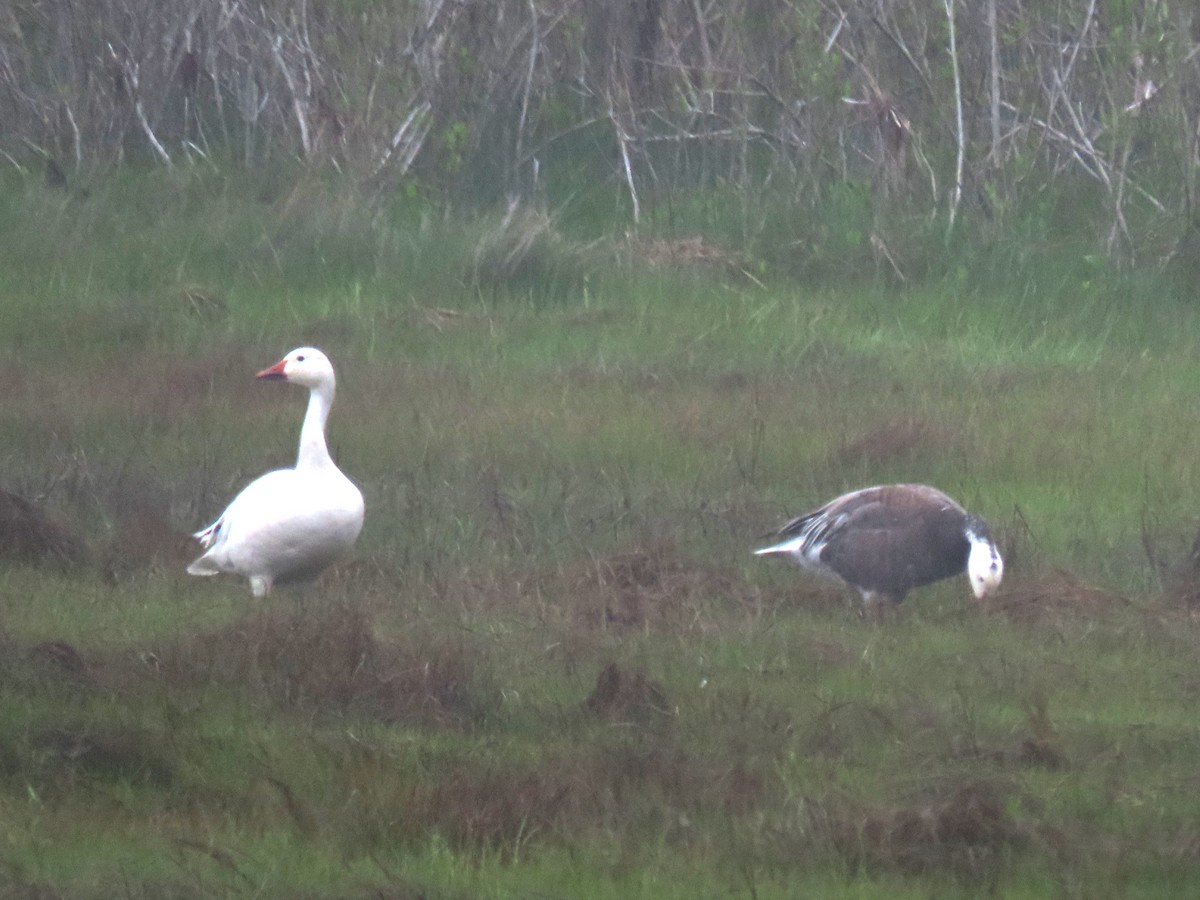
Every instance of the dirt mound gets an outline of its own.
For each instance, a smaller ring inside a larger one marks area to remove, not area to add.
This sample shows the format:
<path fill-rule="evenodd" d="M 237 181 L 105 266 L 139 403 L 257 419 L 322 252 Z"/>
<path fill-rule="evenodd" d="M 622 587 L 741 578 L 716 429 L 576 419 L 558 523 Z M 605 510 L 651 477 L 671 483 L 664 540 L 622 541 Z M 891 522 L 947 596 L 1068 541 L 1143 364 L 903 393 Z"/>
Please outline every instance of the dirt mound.
<path fill-rule="evenodd" d="M 590 713 L 609 720 L 639 722 L 667 720 L 671 715 L 671 709 L 662 686 L 639 670 L 624 670 L 615 663 L 611 663 L 599 673 L 595 687 L 584 702 L 584 706 Z"/>
<path fill-rule="evenodd" d="M 53 521 L 27 500 L 7 491 L 0 490 L 0 557 L 74 564 L 82 563 L 87 557 L 86 546 L 80 537 L 63 525 Z"/>
<path fill-rule="evenodd" d="M 982 607 L 986 613 L 1004 616 L 1014 621 L 1026 621 L 1075 615 L 1092 616 L 1129 606 L 1129 601 L 1120 595 L 1082 582 L 1067 572 L 1057 572 L 1048 576 L 1033 580 L 1021 581 L 1011 585 L 1007 584 L 996 597 L 984 601 Z"/>
<path fill-rule="evenodd" d="M 120 581 L 136 573 L 159 567 L 170 569 L 181 569 L 203 551 L 194 539 L 179 530 L 166 518 L 156 514 L 149 513 L 141 516 L 120 516 L 111 544 L 103 551 L 102 566 L 105 573 L 112 581 Z"/>
<path fill-rule="evenodd" d="M 473 720 L 495 698 L 477 688 L 477 653 L 457 640 L 411 632 L 394 641 L 378 639 L 367 616 L 357 610 L 337 608 L 316 613 L 285 616 L 278 613 L 258 613 L 220 630 L 198 636 L 155 654 L 164 675 L 190 681 L 235 680 L 279 704 L 316 711 L 344 712 L 350 710 L 387 721 L 415 721 L 444 726 L 462 726 Z"/>
<path fill-rule="evenodd" d="M 42 753 L 53 768 L 71 769 L 99 777 L 122 781 L 144 781 L 161 787 L 170 784 L 175 775 L 174 764 L 161 753 L 162 737 L 134 730 L 100 729 L 46 729 L 45 730 L 31 736 L 31 745 Z"/>
<path fill-rule="evenodd" d="M 578 615 L 587 622 L 605 627 L 690 631 L 706 629 L 705 601 L 714 598 L 737 598 L 749 589 L 723 573 L 695 565 L 684 559 L 670 542 L 659 542 L 609 556 L 596 558 L 584 567 L 564 573 L 561 577 L 567 594 L 573 598 Z"/>
<path fill-rule="evenodd" d="M 972 736 L 956 743 L 953 755 L 960 758 L 985 760 L 995 765 L 1044 768 L 1051 770 L 1061 770 L 1069 767 L 1070 761 L 1063 750 L 1058 732 L 1050 718 L 1048 710 L 1048 700 L 1044 697 L 1039 697 L 1027 703 L 1025 708 L 1029 726 L 1029 734 L 1015 743 L 993 744 L 982 744 Z"/>
<path fill-rule="evenodd" d="M 62 641 L 47 641 L 34 646 L 27 652 L 28 659 L 42 670 L 44 674 L 82 684 L 91 684 L 95 680 L 91 667 L 74 646 Z"/>
<path fill-rule="evenodd" d="M 474 847 L 483 846 L 502 851 L 517 847 L 523 834 L 542 832 L 553 832 L 584 798 L 591 806 L 595 801 L 591 796 L 580 797 L 581 784 L 557 771 L 508 771 L 498 768 L 482 772 L 461 770 L 428 787 L 418 787 L 410 801 L 412 810 L 420 810 L 423 815 L 414 821 L 433 823 L 437 833 L 444 835 L 456 846 Z"/>
<path fill-rule="evenodd" d="M 954 787 L 943 796 L 923 805 L 892 808 L 817 808 L 815 817 L 838 852 L 854 867 L 862 866 L 872 870 L 884 869 L 916 874 L 947 869 L 966 875 L 985 875 L 999 864 L 1006 850 L 1022 847 L 1029 839 L 1028 830 L 1008 813 L 1006 792 L 997 785 L 982 781 L 968 781 Z"/>

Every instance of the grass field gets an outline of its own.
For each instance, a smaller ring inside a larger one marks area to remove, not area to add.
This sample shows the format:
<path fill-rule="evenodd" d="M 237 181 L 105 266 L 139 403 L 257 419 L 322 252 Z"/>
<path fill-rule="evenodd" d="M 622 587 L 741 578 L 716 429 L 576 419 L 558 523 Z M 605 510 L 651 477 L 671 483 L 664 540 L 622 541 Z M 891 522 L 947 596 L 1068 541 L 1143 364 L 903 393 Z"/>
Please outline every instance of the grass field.
<path fill-rule="evenodd" d="M 1018 273 L 1005 285 L 806 286 L 754 271 L 734 253 L 682 241 L 584 241 L 540 217 L 510 224 L 368 213 L 350 197 L 316 184 L 265 195 L 219 177 L 145 175 L 70 197 L 13 181 L 0 201 L 0 487 L 34 500 L 88 543 L 83 564 L 5 560 L 0 571 L 0 895 L 21 897 L 656 898 L 739 897 L 1193 897 L 1200 882 L 1200 656 L 1188 558 L 1199 520 L 1200 307 L 1157 291 L 1155 280 L 1065 260 L 1059 271 Z M 208 522 L 247 479 L 292 459 L 304 400 L 298 388 L 254 382 L 254 373 L 305 342 L 323 347 L 339 367 L 330 448 L 367 497 L 367 522 L 356 552 L 309 590 L 254 602 L 237 579 L 188 579 L 189 532 Z M 934 482 L 992 521 L 1009 563 L 1001 594 L 979 606 L 961 578 L 919 591 L 882 622 L 861 620 L 847 592 L 750 553 L 762 536 L 790 516 L 852 487 L 893 480 Z"/>

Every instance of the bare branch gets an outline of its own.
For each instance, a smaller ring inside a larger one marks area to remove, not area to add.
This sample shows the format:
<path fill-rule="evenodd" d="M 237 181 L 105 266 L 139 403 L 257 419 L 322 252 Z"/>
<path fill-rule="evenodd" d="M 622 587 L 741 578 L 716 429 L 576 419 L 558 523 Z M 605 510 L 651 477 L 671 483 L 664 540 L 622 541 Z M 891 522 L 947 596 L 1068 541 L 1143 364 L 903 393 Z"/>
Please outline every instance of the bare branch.
<path fill-rule="evenodd" d="M 957 48 L 954 9 L 954 0 L 944 0 L 944 6 L 947 18 L 950 56 L 952 65 L 955 103 L 956 143 L 957 147 L 955 177 L 947 228 L 947 236 L 953 230 L 959 205 L 961 200 L 963 184 L 963 173 L 966 147 L 959 61 Z"/>
<path fill-rule="evenodd" d="M 529 58 L 521 101 L 521 109 L 517 126 L 515 155 L 519 158 L 522 154 L 524 136 L 528 114 L 530 96 L 539 49 L 539 34 L 537 12 L 537 8 L 534 0 L 528 0 L 528 4 L 532 23 Z"/>
<path fill-rule="evenodd" d="M 135 115 L 151 147 L 163 163 L 169 167 L 173 166 L 171 158 L 155 134 L 146 116 L 141 97 L 138 66 L 119 56 L 111 44 L 107 45 L 112 59 L 124 76 L 132 99 Z"/>
<path fill-rule="evenodd" d="M 996 0 L 987 0 L 987 23 L 989 44 L 990 100 L 991 146 L 989 155 L 992 165 L 999 166 L 1001 161 L 1000 156 L 1000 59 Z"/>
<path fill-rule="evenodd" d="M 413 107 L 393 135 L 388 147 L 372 171 L 371 178 L 377 178 L 399 150 L 399 168 L 402 176 L 406 172 L 422 146 L 430 128 L 429 115 L 431 111 L 431 104 L 427 101 L 422 101 Z M 415 124 L 415 130 L 410 135 L 410 130 Z"/>
<path fill-rule="evenodd" d="M 282 54 L 282 35 L 277 35 L 272 46 L 273 56 L 291 96 L 293 112 L 298 125 L 303 157 L 307 160 L 311 154 L 311 143 L 310 139 L 307 109 L 307 95 L 303 98 L 297 89 L 295 81 Z"/>
<path fill-rule="evenodd" d="M 620 150 L 625 178 L 632 204 L 632 213 L 635 226 L 640 223 L 640 205 L 634 180 L 628 147 L 628 137 L 616 114 L 610 97 L 608 104 L 608 114 L 613 127 Z"/>

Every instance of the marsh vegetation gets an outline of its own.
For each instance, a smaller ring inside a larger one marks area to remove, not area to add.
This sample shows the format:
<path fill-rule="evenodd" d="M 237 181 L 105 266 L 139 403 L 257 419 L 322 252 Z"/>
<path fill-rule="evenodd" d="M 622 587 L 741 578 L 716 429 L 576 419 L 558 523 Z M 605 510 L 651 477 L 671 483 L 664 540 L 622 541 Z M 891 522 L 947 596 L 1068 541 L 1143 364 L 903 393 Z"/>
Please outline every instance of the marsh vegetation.
<path fill-rule="evenodd" d="M 111 0 L 86 5 L 18 0 L 0 12 L 0 895 L 31 898 L 386 897 L 392 900 L 541 897 L 1194 897 L 1200 876 L 1199 545 L 1200 315 L 1195 296 L 1196 18 L 1186 4 L 1113 2 L 888 4 L 468 2 L 172 3 Z M 354 552 L 306 591 L 253 600 L 237 579 L 188 579 L 194 532 L 251 478 L 293 459 L 302 393 L 252 377 L 296 345 L 321 346 L 339 367 L 329 446 L 366 497 L 366 525 Z M 883 621 L 863 621 L 849 592 L 750 554 L 784 520 L 850 488 L 888 481 L 932 482 L 989 520 L 1007 561 L 1002 590 L 978 605 L 961 579 L 921 589 Z"/>
<path fill-rule="evenodd" d="M 936 283 L 904 290 L 866 280 L 847 289 L 749 278 L 713 240 L 706 259 L 665 239 L 580 240 L 556 223 L 364 218 L 337 186 L 302 181 L 270 202 L 247 202 L 235 177 L 149 173 L 98 182 L 85 198 L 12 179 L 2 211 L 4 484 L 87 550 L 7 556 L 1 578 L 3 889 L 13 896 L 381 896 L 398 897 L 821 895 L 1189 895 L 1198 871 L 1195 575 L 1197 309 L 1119 271 L 1033 292 Z M 341 372 L 330 446 L 367 495 L 368 522 L 354 555 L 307 592 L 252 601 L 241 582 L 186 578 L 190 532 L 250 477 L 291 459 L 303 398 L 252 374 L 300 342 L 324 346 Z M 841 589 L 751 557 L 755 541 L 789 515 L 852 485 L 903 478 L 938 483 L 989 517 L 1010 562 L 1001 595 L 977 606 L 960 580 L 921 590 L 884 623 L 863 622 Z"/>

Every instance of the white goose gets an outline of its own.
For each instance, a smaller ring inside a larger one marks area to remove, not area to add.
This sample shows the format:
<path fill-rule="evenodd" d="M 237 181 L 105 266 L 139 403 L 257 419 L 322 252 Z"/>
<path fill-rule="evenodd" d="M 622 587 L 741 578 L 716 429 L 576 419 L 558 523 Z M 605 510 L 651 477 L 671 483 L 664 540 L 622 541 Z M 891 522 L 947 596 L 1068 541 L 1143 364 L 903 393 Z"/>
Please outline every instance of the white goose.
<path fill-rule="evenodd" d="M 789 521 L 777 532 L 780 542 L 756 551 L 756 555 L 786 555 L 802 567 L 839 580 L 858 589 L 867 607 L 886 600 L 898 605 L 912 589 L 966 572 L 974 595 L 981 600 L 998 587 L 1003 577 L 1003 561 L 985 520 L 968 512 L 942 491 L 924 484 L 894 484 L 869 487 L 837 497 L 819 508 Z"/>
<path fill-rule="evenodd" d="M 295 468 L 275 470 L 258 478 L 241 491 L 214 523 L 193 535 L 207 551 L 187 567 L 188 574 L 205 576 L 230 572 L 248 577 L 254 597 L 266 597 L 273 585 L 310 579 L 353 545 L 362 527 L 365 507 L 360 490 L 336 467 L 328 452 L 324 428 L 335 394 L 335 374 L 329 359 L 318 349 L 307 347 L 292 350 L 281 361 L 256 375 L 259 379 L 288 381 L 310 389 L 309 403 L 300 433 L 299 450 Z"/>

